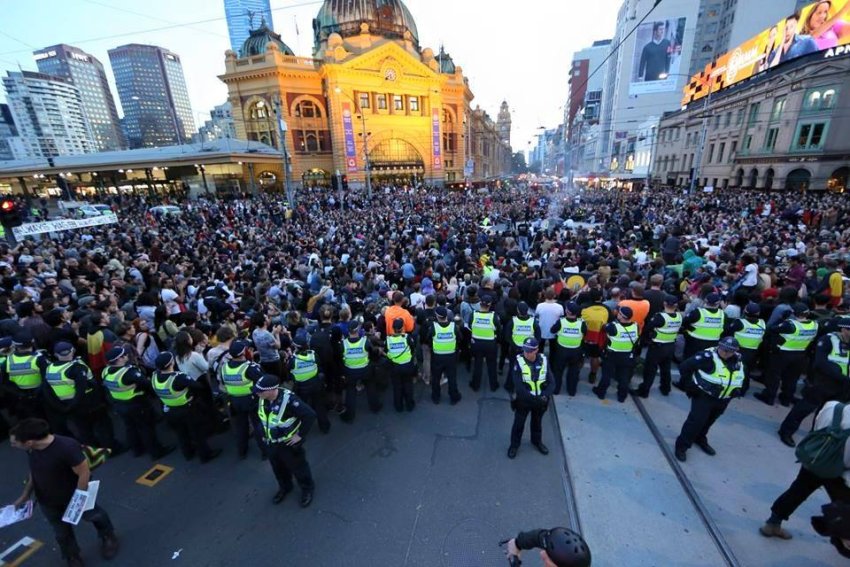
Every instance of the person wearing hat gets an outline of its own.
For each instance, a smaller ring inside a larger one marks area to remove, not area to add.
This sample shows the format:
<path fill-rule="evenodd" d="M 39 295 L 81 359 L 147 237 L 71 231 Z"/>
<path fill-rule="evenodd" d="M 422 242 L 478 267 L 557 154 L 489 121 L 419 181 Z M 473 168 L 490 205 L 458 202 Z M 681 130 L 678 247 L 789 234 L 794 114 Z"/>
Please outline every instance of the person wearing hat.
<path fill-rule="evenodd" d="M 529 315 L 529 307 L 526 302 L 520 301 L 517 305 L 517 314 L 510 318 L 504 326 L 503 333 L 510 350 L 509 360 L 513 361 L 516 356 L 521 354 L 524 342 L 526 338 L 532 337 L 540 341 L 541 335 L 541 330 L 534 316 Z M 515 364 L 510 364 L 504 387 L 507 392 L 513 392 L 513 371 Z"/>
<path fill-rule="evenodd" d="M 63 341 L 54 346 L 53 353 L 56 361 L 48 365 L 44 372 L 44 385 L 42 389 L 45 399 L 45 404 L 48 409 L 48 420 L 51 424 L 51 428 L 61 434 L 63 430 L 69 430 L 78 440 L 87 445 L 112 449 L 115 455 L 125 450 L 115 441 L 113 425 L 101 386 L 95 380 L 92 372 L 85 362 L 78 358 L 73 345 Z"/>
<path fill-rule="evenodd" d="M 796 446 L 793 436 L 797 431 L 801 423 L 827 401 L 836 400 L 843 402 L 850 402 L 850 324 L 850 318 L 840 318 L 838 322 L 838 330 L 821 337 L 816 344 L 813 364 L 802 392 L 802 399 L 796 402 L 780 426 L 778 433 L 782 442 L 791 448 Z"/>
<path fill-rule="evenodd" d="M 751 385 L 752 372 L 756 365 L 757 358 L 766 333 L 766 325 L 764 320 L 760 318 L 761 307 L 758 303 L 750 302 L 745 307 L 743 313 L 744 317 L 739 319 L 730 319 L 726 324 L 725 336 L 734 336 L 739 343 L 741 355 L 745 373 L 745 382 L 741 393 L 743 397 Z"/>
<path fill-rule="evenodd" d="M 637 324 L 632 320 L 633 314 L 631 308 L 625 306 L 617 308 L 617 317 L 615 321 L 607 324 L 604 329 L 607 336 L 607 345 L 602 364 L 602 373 L 600 383 L 592 390 L 600 400 L 604 400 L 609 386 L 613 380 L 617 383 L 617 400 L 621 403 L 625 402 L 628 394 L 639 343 L 639 332 Z"/>
<path fill-rule="evenodd" d="M 19 420 L 31 417 L 46 417 L 44 411 L 40 389 L 43 381 L 43 374 L 49 363 L 46 357 L 39 352 L 34 352 L 33 347 L 34 343 L 32 335 L 28 330 L 21 329 L 12 336 L 12 344 L 13 352 L 6 357 L 0 382 L 4 390 L 11 397 L 12 413 Z"/>
<path fill-rule="evenodd" d="M 522 354 L 516 356 L 513 363 L 515 367 L 513 375 L 514 383 L 514 391 L 512 395 L 512 407 L 514 411 L 514 418 L 510 438 L 510 444 L 507 455 L 509 459 L 514 459 L 520 445 L 527 417 L 531 413 L 531 443 L 545 456 L 549 451 L 542 441 L 542 418 L 548 407 L 549 400 L 555 388 L 555 383 L 545 355 L 539 352 L 539 340 L 533 337 L 527 337 L 523 344 Z"/>
<path fill-rule="evenodd" d="M 473 360 L 473 369 L 470 386 L 473 391 L 478 391 L 481 384 L 484 360 L 486 359 L 489 383 L 491 391 L 495 392 L 499 386 L 497 376 L 497 338 L 501 332 L 502 326 L 498 315 L 490 310 L 494 299 L 489 295 L 483 295 L 480 300 L 480 308 L 472 313 L 470 323 L 471 345 Z"/>
<path fill-rule="evenodd" d="M 516 558 L 518 566 L 522 550 L 540 549 L 540 557 L 544 567 L 591 567 L 591 552 L 588 545 L 579 534 L 567 528 L 558 527 L 551 529 L 539 529 L 521 532 L 514 538 L 506 542 L 507 546 L 506 553 L 513 566 L 513 558 Z"/>
<path fill-rule="evenodd" d="M 684 361 L 680 366 L 681 382 L 692 401 L 690 411 L 675 444 L 675 457 L 681 462 L 685 462 L 687 451 L 694 443 L 710 456 L 716 455 L 715 449 L 708 443 L 707 436 L 709 430 L 716 420 L 723 414 L 732 398 L 739 397 L 744 383 L 744 372 L 739 354 L 740 346 L 734 337 L 725 337 L 719 341 L 718 346 L 700 352 Z"/>
<path fill-rule="evenodd" d="M 684 358 L 689 359 L 698 352 L 715 347 L 722 336 L 725 326 L 725 312 L 720 308 L 721 296 L 717 293 L 712 292 L 705 295 L 705 306 L 693 310 L 684 317 L 683 324 L 685 335 L 685 345 Z"/>
<path fill-rule="evenodd" d="M 204 392 L 204 385 L 193 380 L 183 372 L 175 371 L 176 358 L 171 352 L 163 352 L 157 356 L 155 364 L 157 369 L 152 375 L 151 384 L 157 397 L 161 400 L 166 421 L 176 434 L 181 452 L 186 460 L 192 460 L 197 453 L 202 463 L 207 463 L 220 455 L 222 449 L 212 449 L 207 443 L 208 421 L 203 409 L 194 401 L 194 394 Z"/>
<path fill-rule="evenodd" d="M 319 430 L 323 433 L 328 433 L 331 426 L 327 413 L 325 386 L 325 377 L 321 361 L 317 357 L 315 351 L 310 348 L 311 338 L 305 329 L 299 329 L 295 334 L 293 341 L 296 351 L 290 359 L 288 368 L 294 381 L 294 392 L 316 412 Z"/>
<path fill-rule="evenodd" d="M 808 307 L 802 303 L 797 303 L 787 315 L 785 320 L 768 327 L 768 332 L 776 337 L 776 351 L 772 354 L 768 372 L 765 376 L 765 388 L 753 396 L 767 405 L 774 405 L 778 391 L 780 404 L 788 408 L 795 399 L 797 383 L 801 375 L 806 369 L 808 361 L 808 351 L 818 335 L 818 323 L 810 320 Z"/>
<path fill-rule="evenodd" d="M 441 399 L 441 379 L 444 374 L 448 384 L 449 397 L 451 405 L 456 405 L 462 398 L 457 386 L 457 365 L 458 327 L 455 322 L 449 320 L 449 310 L 444 306 L 439 306 L 434 310 L 436 319 L 423 328 L 423 342 L 429 345 L 431 352 L 431 368 L 430 381 L 433 404 L 439 404 Z"/>
<path fill-rule="evenodd" d="M 660 390 L 663 396 L 669 395 L 672 383 L 671 368 L 675 352 L 675 343 L 682 325 L 682 315 L 678 311 L 678 298 L 671 294 L 666 294 L 663 300 L 664 310 L 651 316 L 646 324 L 643 336 L 645 341 L 649 343 L 643 370 L 643 377 L 641 385 L 631 393 L 643 398 L 647 398 L 655 380 L 656 373 L 660 372 Z"/>
<path fill-rule="evenodd" d="M 413 380 L 416 375 L 415 359 L 413 355 L 414 343 L 414 338 L 404 332 L 404 323 L 402 319 L 398 318 L 393 321 L 390 334 L 386 337 L 385 348 L 386 357 L 390 365 L 390 378 L 392 383 L 394 408 L 397 412 L 412 411 L 415 405 L 413 397 Z"/>
<path fill-rule="evenodd" d="M 301 490 L 300 507 L 305 508 L 311 504 L 314 495 L 315 485 L 304 447 L 304 441 L 317 417 L 316 412 L 293 392 L 281 386 L 278 376 L 265 374 L 253 386 L 254 393 L 259 397 L 257 413 L 269 462 L 278 484 L 278 489 L 272 499 L 273 504 L 280 504 L 293 489 L 293 475 L 298 483 Z"/>
<path fill-rule="evenodd" d="M 581 309 L 575 301 L 569 301 L 566 307 L 565 316 L 560 318 L 551 328 L 551 332 L 555 337 L 555 345 L 553 360 L 554 378 L 555 382 L 554 394 L 560 394 L 565 369 L 566 371 L 566 392 L 571 397 L 576 395 L 580 373 L 584 360 L 583 340 L 588 328 L 586 322 L 580 317 Z"/>
<path fill-rule="evenodd" d="M 361 324 L 358 320 L 351 320 L 348 326 L 348 336 L 343 339 L 341 356 L 345 386 L 345 409 L 339 418 L 343 421 L 350 424 L 354 421 L 356 414 L 358 384 L 362 384 L 365 388 L 369 407 L 374 414 L 382 409 L 374 377 L 374 366 L 371 361 L 378 355 L 378 350 L 364 333 Z"/>
<path fill-rule="evenodd" d="M 231 422 L 236 436 L 237 454 L 241 460 L 247 457 L 250 433 L 253 429 L 261 454 L 265 453 L 259 435 L 259 425 L 256 420 L 257 402 L 252 390 L 253 386 L 264 374 L 260 365 L 247 359 L 251 344 L 244 340 L 234 340 L 228 349 L 229 359 L 220 365 L 218 375 L 227 398 Z"/>
<path fill-rule="evenodd" d="M 141 369 L 129 362 L 131 347 L 121 345 L 111 348 L 106 355 L 107 366 L 102 375 L 104 384 L 114 409 L 124 422 L 127 442 L 136 457 L 147 452 L 155 461 L 174 451 L 174 446 L 163 446 L 158 439 L 156 433 L 156 418 L 145 396 L 146 392 L 153 392 L 150 383 Z"/>

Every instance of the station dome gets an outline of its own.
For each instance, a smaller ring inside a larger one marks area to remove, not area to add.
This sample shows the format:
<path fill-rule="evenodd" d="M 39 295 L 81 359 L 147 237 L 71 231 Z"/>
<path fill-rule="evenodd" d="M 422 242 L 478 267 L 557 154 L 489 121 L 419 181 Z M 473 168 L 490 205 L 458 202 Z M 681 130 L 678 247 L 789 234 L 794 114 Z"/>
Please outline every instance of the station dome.
<path fill-rule="evenodd" d="M 409 10 L 401 0 L 325 0 L 313 22 L 314 38 L 316 47 L 331 34 L 336 33 L 344 38 L 359 35 L 361 31 L 361 24 L 368 24 L 370 33 L 393 39 L 403 39 L 406 32 L 410 32 L 414 44 L 418 47 L 418 31 L 414 20 Z"/>

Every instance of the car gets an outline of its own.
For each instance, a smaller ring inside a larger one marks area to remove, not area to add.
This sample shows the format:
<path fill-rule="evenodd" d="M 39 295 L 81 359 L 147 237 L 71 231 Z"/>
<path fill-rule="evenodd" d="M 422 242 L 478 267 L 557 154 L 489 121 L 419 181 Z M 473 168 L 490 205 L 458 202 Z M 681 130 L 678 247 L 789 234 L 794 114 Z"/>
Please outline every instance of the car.
<path fill-rule="evenodd" d="M 151 207 L 148 212 L 157 217 L 161 216 L 177 216 L 181 215 L 183 211 L 180 207 L 172 205 L 161 205 L 159 206 Z"/>
<path fill-rule="evenodd" d="M 99 204 L 93 205 L 87 204 L 76 208 L 75 215 L 79 218 L 89 218 L 107 215 L 115 215 L 110 206 Z"/>

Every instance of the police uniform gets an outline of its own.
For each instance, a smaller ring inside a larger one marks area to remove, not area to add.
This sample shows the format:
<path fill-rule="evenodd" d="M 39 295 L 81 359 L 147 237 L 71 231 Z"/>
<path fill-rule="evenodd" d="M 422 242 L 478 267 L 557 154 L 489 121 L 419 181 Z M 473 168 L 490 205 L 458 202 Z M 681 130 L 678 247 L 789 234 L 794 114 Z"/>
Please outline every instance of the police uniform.
<path fill-rule="evenodd" d="M 510 351 L 509 359 L 513 361 L 517 355 L 521 353 L 525 339 L 532 337 L 539 341 L 541 336 L 540 328 L 534 317 L 528 315 L 528 306 L 525 302 L 521 302 L 517 308 L 517 315 L 510 318 L 505 326 L 504 333 L 506 340 L 505 342 L 509 345 Z M 509 392 L 513 392 L 514 384 L 512 375 L 515 365 L 511 364 L 503 387 Z"/>
<path fill-rule="evenodd" d="M 478 391 L 481 384 L 483 369 L 483 365 L 486 359 L 489 384 L 492 392 L 499 388 L 497 376 L 497 337 L 500 331 L 499 316 L 491 311 L 475 311 L 472 315 L 470 326 L 471 342 L 471 347 L 473 358 L 473 369 L 470 386 L 473 391 Z M 482 303 L 491 300 L 482 298 Z"/>
<path fill-rule="evenodd" d="M 683 326 L 685 330 L 685 345 L 684 358 L 688 359 L 698 352 L 716 346 L 724 331 L 726 318 L 724 312 L 716 305 L 720 300 L 719 294 L 713 293 L 706 297 L 707 306 L 696 309 L 689 313 L 683 320 Z"/>
<path fill-rule="evenodd" d="M 815 321 L 801 320 L 795 317 L 773 325 L 769 330 L 778 336 L 776 351 L 772 353 L 770 371 L 765 378 L 765 390 L 754 395 L 757 399 L 769 405 L 773 405 L 779 391 L 779 400 L 782 406 L 789 406 L 794 399 L 797 383 L 801 375 L 806 369 L 808 360 L 807 351 L 818 335 L 818 325 Z M 806 310 L 805 306 L 799 305 L 794 307 L 794 312 L 799 316 L 803 315 Z"/>
<path fill-rule="evenodd" d="M 554 376 L 554 394 L 560 394 L 566 369 L 566 392 L 571 397 L 576 395 L 581 370 L 584 360 L 584 352 L 583 343 L 585 334 L 587 330 L 587 324 L 581 317 L 570 318 L 562 317 L 552 326 L 551 331 L 555 336 L 556 345 L 553 358 Z M 573 307 L 572 301 L 567 310 L 572 314 L 578 314 L 570 309 Z M 581 312 L 575 304 L 576 311 Z"/>
<path fill-rule="evenodd" d="M 606 325 L 605 329 L 608 339 L 608 345 L 602 361 L 602 375 L 599 383 L 593 390 L 597 397 L 604 400 L 609 386 L 613 380 L 617 382 L 617 400 L 622 403 L 627 398 L 635 361 L 635 354 L 639 339 L 639 330 L 637 324 L 633 321 L 623 324 L 618 320 Z M 620 307 L 620 313 L 631 320 L 631 309 L 627 307 Z"/>
<path fill-rule="evenodd" d="M 274 399 L 264 399 L 262 393 L 257 408 L 258 419 L 262 429 L 264 442 L 272 470 L 278 483 L 279 489 L 273 500 L 274 503 L 280 503 L 293 488 L 293 475 L 297 481 L 302 492 L 301 506 L 306 508 L 311 502 L 315 486 L 304 448 L 304 440 L 316 419 L 316 413 L 293 392 L 278 386 L 277 378 L 266 374 L 254 385 L 257 393 L 277 391 Z M 301 439 L 296 443 L 290 444 L 297 434 Z"/>
<path fill-rule="evenodd" d="M 42 401 L 41 390 L 43 379 L 43 373 L 49 363 L 46 357 L 40 352 L 31 352 L 32 338 L 25 339 L 17 338 L 15 342 L 15 351 L 6 357 L 2 377 L 4 389 L 11 398 L 12 413 L 19 420 L 31 417 L 45 418 L 45 414 Z"/>
<path fill-rule="evenodd" d="M 534 360 L 530 360 L 523 354 L 516 356 L 514 362 L 514 420 L 512 425 L 508 458 L 514 458 L 521 441 L 527 417 L 531 413 L 531 442 L 542 454 L 548 454 L 548 449 L 542 442 L 542 418 L 548 407 L 548 402 L 555 388 L 555 382 L 553 378 L 545 355 L 538 352 Z M 536 339 L 531 338 L 526 341 L 526 351 L 537 352 L 538 343 Z"/>
<path fill-rule="evenodd" d="M 166 369 L 173 368 L 174 355 L 169 352 L 164 352 L 157 356 L 156 362 L 157 370 L 152 374 L 151 384 L 157 397 L 161 400 L 166 421 L 176 434 L 181 452 L 187 460 L 191 460 L 197 452 L 203 464 L 219 456 L 221 449 L 211 449 L 207 442 L 208 423 L 203 410 L 195 401 L 194 394 L 203 391 L 203 386 L 197 383 L 184 373 Z"/>
<path fill-rule="evenodd" d="M 453 406 L 460 401 L 461 395 L 457 386 L 457 353 L 458 327 L 454 321 L 443 321 L 435 320 L 425 329 L 426 339 L 430 344 L 432 353 L 431 364 L 431 382 L 432 400 L 435 404 L 440 402 L 441 394 L 441 378 L 444 374 L 447 380 L 450 402 Z M 437 308 L 443 319 L 447 318 L 448 314 L 444 308 Z"/>
<path fill-rule="evenodd" d="M 731 321 L 727 326 L 726 334 L 732 336 L 738 341 L 745 374 L 745 382 L 742 391 L 742 395 L 746 394 L 752 381 L 752 374 L 757 362 L 759 351 L 763 343 L 766 331 L 765 321 L 758 317 L 759 307 L 756 303 L 745 307 L 745 317 Z M 746 313 L 747 308 L 750 312 Z"/>
<path fill-rule="evenodd" d="M 811 375 L 802 392 L 802 399 L 796 402 L 781 424 L 778 433 L 785 445 L 795 446 L 793 437 L 803 420 L 816 411 L 827 401 L 836 400 L 845 403 L 850 399 L 850 344 L 842 340 L 840 333 L 829 333 L 819 340 L 815 349 L 815 355 Z M 844 323 L 850 328 L 850 322 Z"/>
<path fill-rule="evenodd" d="M 303 338 L 296 336 L 296 345 L 298 349 L 290 359 L 289 366 L 290 373 L 294 381 L 294 392 L 316 412 L 319 429 L 322 433 L 328 433 L 331 425 L 327 415 L 327 410 L 324 377 L 314 350 L 309 350 L 306 346 L 309 342 L 305 343 Z"/>
<path fill-rule="evenodd" d="M 370 360 L 374 350 L 367 336 L 359 336 L 354 340 L 350 335 L 342 341 L 342 363 L 345 382 L 345 410 L 340 417 L 343 421 L 351 422 L 355 419 L 357 402 L 357 388 L 358 382 L 362 383 L 366 391 L 368 405 L 373 414 L 381 410 L 381 404 L 377 390 L 377 386 L 374 379 L 374 366 Z M 349 330 L 353 328 L 359 330 L 359 322 L 355 328 L 352 323 Z"/>
<path fill-rule="evenodd" d="M 413 356 L 413 350 L 414 344 L 412 339 L 408 334 L 401 333 L 386 336 L 386 356 L 390 366 L 390 376 L 392 385 L 394 409 L 398 412 L 405 410 L 412 411 L 415 405 L 413 397 L 413 379 L 416 374 L 416 369 Z"/>
<path fill-rule="evenodd" d="M 256 417 L 257 407 L 257 402 L 252 389 L 254 385 L 264 374 L 261 366 L 243 358 L 247 349 L 247 344 L 243 341 L 234 341 L 231 345 L 228 352 L 231 358 L 219 367 L 219 377 L 224 390 L 227 396 L 230 418 L 236 436 L 237 454 L 241 459 L 247 456 L 249 438 L 253 432 L 261 453 L 265 452 L 261 439 L 261 431 Z"/>
<path fill-rule="evenodd" d="M 680 366 L 683 384 L 691 400 L 691 409 L 676 440 L 675 449 L 677 459 L 685 462 L 687 450 L 695 443 L 707 454 L 714 455 L 715 451 L 708 443 L 707 434 L 714 422 L 723 414 L 732 398 L 739 397 L 744 381 L 744 371 L 738 354 L 733 352 L 738 349 L 737 342 L 728 337 L 719 346 L 701 352 L 683 362 Z M 727 349 L 735 354 L 725 360 L 718 354 L 718 349 L 724 349 L 727 344 L 735 347 Z"/>
<path fill-rule="evenodd" d="M 12 400 L 10 395 L 3 387 L 2 376 L 12 343 L 11 337 L 0 338 L 0 438 L 8 438 L 10 426 L 2 410 L 7 410 L 11 415 L 13 408 Z"/>
<path fill-rule="evenodd" d="M 139 456 L 146 452 L 154 459 L 158 459 L 171 452 L 174 447 L 163 447 L 157 437 L 155 428 L 156 418 L 145 394 L 152 389 L 148 380 L 142 370 L 136 366 L 125 363 L 122 367 L 115 363 L 121 358 L 127 356 L 127 351 L 121 346 L 111 348 L 106 355 L 108 364 L 102 374 L 102 379 L 113 407 L 124 423 L 128 445 L 135 455 Z"/>
<path fill-rule="evenodd" d="M 642 384 L 636 389 L 636 394 L 642 397 L 647 397 L 655 381 L 656 373 L 660 372 L 660 392 L 665 396 L 670 393 L 672 383 L 671 370 L 672 362 L 674 357 L 676 340 L 683 323 L 683 316 L 677 312 L 669 313 L 665 311 L 654 314 L 649 320 L 644 329 L 649 345 L 643 367 Z M 675 305 L 676 297 L 668 298 L 664 302 L 671 306 Z"/>

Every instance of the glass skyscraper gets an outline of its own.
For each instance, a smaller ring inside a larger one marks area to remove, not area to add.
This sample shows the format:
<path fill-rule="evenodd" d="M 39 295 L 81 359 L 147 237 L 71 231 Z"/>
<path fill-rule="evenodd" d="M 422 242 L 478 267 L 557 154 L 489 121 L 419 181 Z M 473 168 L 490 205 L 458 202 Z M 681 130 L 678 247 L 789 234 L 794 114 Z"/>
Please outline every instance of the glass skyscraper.
<path fill-rule="evenodd" d="M 97 58 L 73 46 L 59 44 L 33 52 L 39 72 L 68 79 L 81 91 L 84 115 L 92 131 L 99 151 L 119 150 L 127 147 L 121 131 L 116 107 L 103 66 Z"/>
<path fill-rule="evenodd" d="M 162 47 L 140 44 L 127 44 L 108 51 L 116 82 L 119 97 L 124 113 L 122 125 L 130 148 L 162 146 L 186 143 L 190 141 L 195 129 L 194 118 L 179 56 Z"/>
<path fill-rule="evenodd" d="M 228 30 L 232 50 L 238 54 L 243 44 L 248 37 L 251 29 L 258 29 L 264 19 L 268 29 L 273 29 L 272 15 L 269 0 L 224 0 L 224 4 Z"/>

